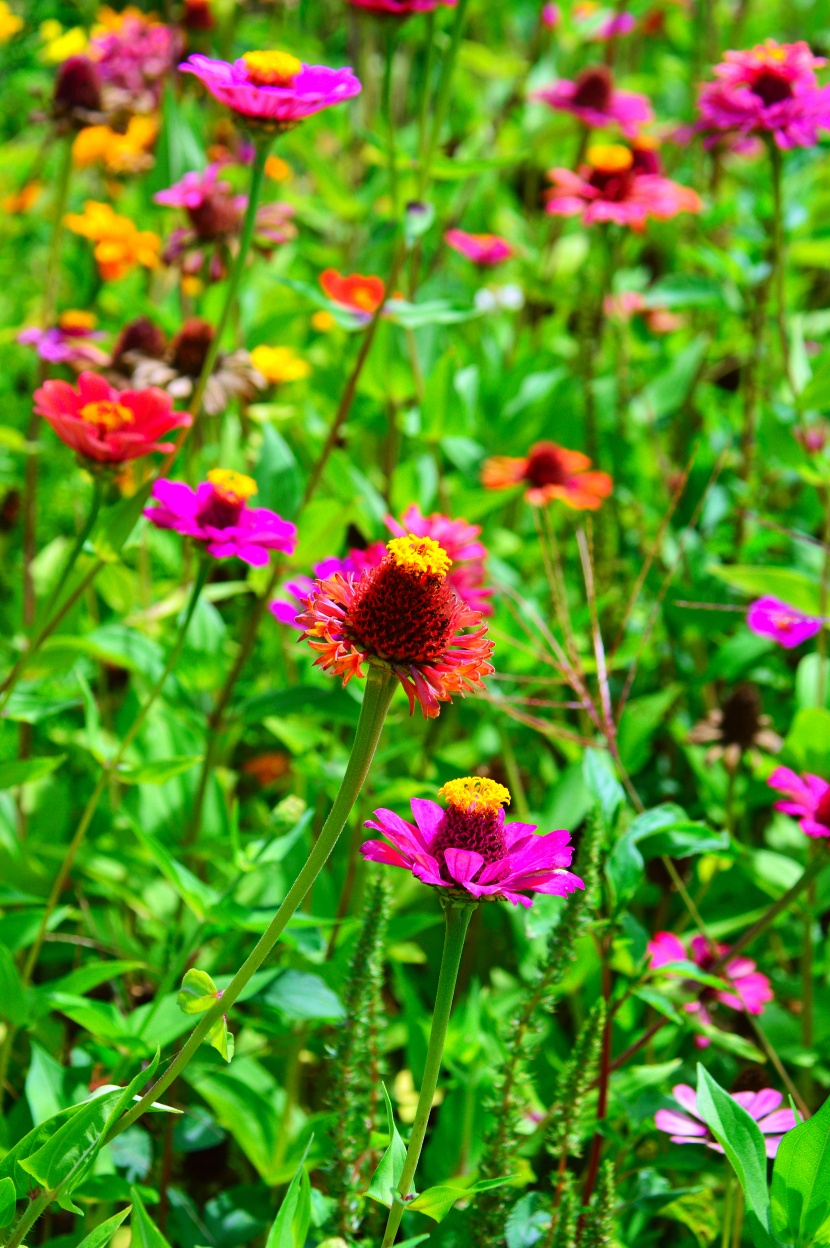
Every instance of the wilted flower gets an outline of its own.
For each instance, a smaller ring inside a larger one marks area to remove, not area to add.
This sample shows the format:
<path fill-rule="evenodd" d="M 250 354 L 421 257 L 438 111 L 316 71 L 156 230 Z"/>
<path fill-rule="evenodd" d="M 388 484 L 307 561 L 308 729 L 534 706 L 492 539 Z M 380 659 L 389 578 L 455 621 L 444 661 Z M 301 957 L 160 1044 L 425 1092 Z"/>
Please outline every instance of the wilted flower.
<path fill-rule="evenodd" d="M 830 129 L 830 87 L 817 85 L 815 70 L 826 63 L 824 58 L 814 57 L 807 42 L 780 44 L 769 40 L 747 51 L 726 51 L 724 60 L 713 69 L 717 82 L 703 84 L 699 89 L 698 106 L 701 119 L 697 129 L 714 133 L 735 132 L 740 136 L 771 134 L 780 149 L 812 146 L 818 143 L 818 129 Z"/>
<path fill-rule="evenodd" d="M 148 268 L 158 267 L 161 242 L 157 235 L 150 231 L 139 231 L 131 220 L 115 213 L 111 206 L 105 203 L 87 200 L 82 214 L 68 214 L 65 219 L 68 229 L 95 242 L 94 254 L 101 277 L 105 280 L 118 280 L 138 265 Z"/>
<path fill-rule="evenodd" d="M 661 175 L 643 169 L 645 157 L 627 147 L 617 144 L 603 145 L 589 147 L 585 165 L 576 173 L 564 168 L 554 168 L 548 173 L 554 187 L 546 194 L 546 210 L 550 215 L 567 216 L 581 216 L 585 225 L 603 222 L 614 222 L 641 232 L 650 217 L 665 220 L 684 212 L 699 212 L 703 206 L 697 193 Z"/>
<path fill-rule="evenodd" d="M 288 53 L 276 51 L 251 51 L 231 64 L 196 53 L 180 66 L 181 71 L 195 74 L 217 100 L 248 121 L 279 131 L 291 128 L 307 117 L 326 108 L 343 102 L 360 93 L 361 85 L 350 68 L 338 69 L 304 64 Z"/>
<path fill-rule="evenodd" d="M 808 836 L 824 838 L 830 837 L 830 783 L 811 773 L 799 776 L 789 768 L 779 767 L 774 770 L 768 781 L 770 787 L 785 794 L 788 800 L 775 802 L 775 809 L 797 818 L 803 832 Z"/>
<path fill-rule="evenodd" d="M 723 967 L 717 974 L 726 981 L 726 986 L 723 990 L 705 986 L 698 994 L 697 999 L 686 1003 L 683 1009 L 696 1015 L 699 1022 L 705 1026 L 712 1024 L 710 1011 L 718 1001 L 732 1009 L 760 1016 L 774 995 L 768 978 L 757 970 L 755 962 L 743 956 L 727 959 Z M 729 953 L 729 945 L 717 944 L 713 950 L 702 936 L 693 937 L 687 949 L 682 940 L 672 932 L 657 932 L 648 945 L 651 967 L 655 970 L 667 965 L 689 959 L 704 972 L 711 973 L 718 960 Z M 709 1047 L 709 1038 L 701 1035 L 696 1037 L 697 1047 Z M 688 980 L 688 987 L 696 991 L 699 986 Z M 679 975 L 683 972 L 668 972 Z"/>
<path fill-rule="evenodd" d="M 390 541 L 382 564 L 357 577 L 337 573 L 318 583 L 299 619 L 311 648 L 319 652 L 316 664 L 343 677 L 344 685 L 355 676 L 363 676 L 362 664 L 371 663 L 389 668 L 406 691 L 412 713 L 417 699 L 426 718 L 438 716 L 441 702 L 450 701 L 453 695 L 482 689 L 482 678 L 494 671 L 489 661 L 494 645 L 488 640 L 480 612 L 472 611 L 458 598 L 447 577 L 451 561 L 436 541 L 411 535 Z"/>
<path fill-rule="evenodd" d="M 143 514 L 157 527 L 176 531 L 201 543 L 209 554 L 217 559 L 236 557 L 253 566 L 266 566 L 273 551 L 291 555 L 296 545 L 296 527 L 269 509 L 248 507 L 248 500 L 257 493 L 256 483 L 248 476 L 231 470 L 215 469 L 209 472 L 207 481 L 200 484 L 195 491 L 184 483 L 163 479 L 154 483 L 152 496 L 157 505 L 148 507 Z"/>
<path fill-rule="evenodd" d="M 818 634 L 823 626 L 823 618 L 808 615 L 794 608 L 772 595 L 766 595 L 750 604 L 747 616 L 747 624 L 751 631 L 759 636 L 771 638 L 785 649 L 792 649 Z"/>
<path fill-rule="evenodd" d="M 23 19 L 13 12 L 6 0 L 0 0 L 0 44 L 6 43 L 14 37 L 24 27 L 24 23 Z"/>
<path fill-rule="evenodd" d="M 488 489 L 504 489 L 521 484 L 526 484 L 525 498 L 533 505 L 542 506 L 555 499 L 576 510 L 597 510 L 613 490 L 612 478 L 604 472 L 590 471 L 592 461 L 581 452 L 567 449 L 552 442 L 540 442 L 532 446 L 525 458 L 498 456 L 486 460 L 482 472 L 482 483 Z"/>
<path fill-rule="evenodd" d="M 336 269 L 328 268 L 320 274 L 319 281 L 324 294 L 333 302 L 355 314 L 362 319 L 369 320 L 383 302 L 385 297 L 385 284 L 381 278 L 376 276 L 365 276 L 360 274 L 342 275 Z"/>
<path fill-rule="evenodd" d="M 702 1144 L 715 1151 L 723 1153 L 723 1148 L 714 1138 L 698 1111 L 696 1093 L 688 1084 L 678 1084 L 672 1090 L 675 1099 L 686 1113 L 670 1109 L 660 1109 L 655 1116 L 655 1124 L 659 1130 L 669 1134 L 673 1144 Z M 757 1092 L 745 1091 L 730 1094 L 734 1100 L 744 1108 L 757 1123 L 765 1139 L 766 1155 L 770 1158 L 775 1158 L 783 1135 L 798 1124 L 791 1108 L 779 1109 L 783 1098 L 780 1092 L 768 1088 Z"/>
<path fill-rule="evenodd" d="M 290 347 L 261 345 L 250 351 L 250 360 L 253 367 L 267 384 L 276 385 L 306 379 L 311 373 L 311 365 Z"/>
<path fill-rule="evenodd" d="M 91 313 L 73 310 L 61 313 L 57 325 L 44 329 L 33 327 L 24 330 L 18 335 L 17 342 L 34 347 L 41 359 L 54 364 L 63 364 L 79 369 L 89 365 L 104 365 L 108 359 L 107 353 L 95 345 L 95 341 L 103 339 L 105 335 L 94 330 L 96 319 Z"/>
<path fill-rule="evenodd" d="M 476 776 L 449 781 L 438 792 L 448 803 L 446 810 L 433 801 L 415 798 L 410 799 L 414 823 L 407 822 L 389 809 L 379 809 L 365 826 L 383 833 L 391 844 L 370 839 L 360 847 L 364 858 L 407 869 L 421 881 L 465 898 L 504 900 L 530 908 L 533 901 L 527 892 L 563 896 L 584 887 L 583 881 L 569 870 L 573 853 L 568 832 L 563 830 L 536 836 L 536 825 L 505 822 L 503 806 L 511 801 L 508 789 L 494 781 Z"/>
<path fill-rule="evenodd" d="M 105 378 L 90 372 L 82 372 L 76 389 L 64 380 L 48 380 L 34 395 L 35 411 L 50 424 L 62 441 L 87 460 L 102 464 L 119 464 L 157 451 L 166 453 L 174 449 L 174 444 L 158 440 L 175 429 L 189 427 L 193 419 L 186 413 L 174 411 L 171 397 L 156 389 L 117 391 Z"/>
<path fill-rule="evenodd" d="M 735 772 L 744 753 L 753 749 L 776 753 L 781 749 L 781 738 L 772 730 L 770 717 L 762 714 L 760 697 L 756 688 L 750 685 L 740 685 L 727 699 L 721 707 L 712 711 L 689 732 L 688 740 L 695 744 L 711 744 L 706 756 L 707 765 L 722 758 L 727 770 Z"/>
<path fill-rule="evenodd" d="M 616 124 L 632 139 L 641 127 L 653 120 L 653 113 L 649 99 L 642 94 L 618 90 L 614 87 L 612 73 L 607 67 L 601 65 L 585 69 L 574 81 L 562 79 L 533 93 L 533 98 L 544 102 L 554 109 L 567 112 L 580 119 L 586 126 L 598 128 Z"/>
<path fill-rule="evenodd" d="M 67 58 L 59 67 L 56 78 L 52 109 L 52 116 L 59 122 L 64 122 L 77 128 L 104 121 L 101 77 L 97 67 L 87 55 L 75 55 Z"/>
<path fill-rule="evenodd" d="M 137 115 L 130 118 L 124 133 L 112 129 L 106 125 L 89 125 L 80 130 L 73 143 L 72 156 L 73 164 L 80 169 L 99 163 L 103 164 L 108 172 L 116 174 L 136 173 L 150 168 L 153 163 L 151 151 L 158 133 L 158 122 L 153 116 Z"/>
<path fill-rule="evenodd" d="M 509 242 L 497 235 L 487 233 L 481 234 L 471 234 L 459 229 L 446 230 L 444 237 L 449 246 L 480 267 L 491 267 L 504 262 L 513 254 L 513 249 Z"/>

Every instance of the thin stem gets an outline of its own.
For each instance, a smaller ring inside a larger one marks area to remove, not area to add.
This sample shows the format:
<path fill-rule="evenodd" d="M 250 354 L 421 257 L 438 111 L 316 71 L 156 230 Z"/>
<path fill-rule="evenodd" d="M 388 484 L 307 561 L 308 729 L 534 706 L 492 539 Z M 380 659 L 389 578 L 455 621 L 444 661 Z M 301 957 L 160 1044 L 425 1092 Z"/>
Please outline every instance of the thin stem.
<path fill-rule="evenodd" d="M 373 665 L 368 676 L 363 703 L 347 768 L 330 813 L 304 865 L 265 932 L 214 1006 L 204 1014 L 185 1044 L 165 1072 L 153 1086 L 113 1128 L 108 1138 L 114 1138 L 144 1114 L 178 1077 L 194 1055 L 215 1022 L 230 1010 L 244 988 L 268 956 L 331 854 L 369 771 L 395 686 L 389 669 Z"/>
<path fill-rule="evenodd" d="M 85 523 L 77 536 L 65 565 L 44 609 L 44 618 L 48 619 L 60 598 L 62 592 L 88 537 L 90 536 L 98 516 L 103 499 L 104 483 L 101 473 L 96 472 L 93 484 L 93 496 L 89 514 Z"/>
<path fill-rule="evenodd" d="M 724 1201 L 722 1223 L 722 1230 L 720 1248 L 730 1248 L 730 1238 L 734 1193 L 736 1181 L 734 1175 L 730 1169 L 724 1192 Z"/>
<path fill-rule="evenodd" d="M 455 67 L 466 15 L 468 0 L 458 0 L 450 40 L 450 46 L 443 61 L 429 136 L 421 165 L 419 184 L 419 198 L 422 198 L 430 179 L 432 165 L 449 103 Z"/>
<path fill-rule="evenodd" d="M 426 57 L 422 72 L 421 87 L 421 93 L 418 112 L 418 147 L 419 165 L 421 173 L 419 180 L 419 195 L 423 193 L 426 188 L 423 180 L 428 134 L 428 121 L 430 90 L 435 48 L 435 37 L 436 11 L 433 7 L 427 14 L 427 26 L 425 39 L 426 47 Z"/>
<path fill-rule="evenodd" d="M 791 360 L 790 345 L 786 322 L 785 279 L 782 179 L 783 167 L 782 154 L 774 139 L 770 139 L 769 146 L 772 174 L 773 208 L 771 247 L 772 266 L 776 300 L 776 316 L 784 374 L 795 395 L 795 391 L 791 371 Z"/>
<path fill-rule="evenodd" d="M 742 1238 L 742 1234 L 744 1215 L 744 1198 L 743 1189 L 740 1185 L 736 1185 L 735 1195 L 733 1205 L 733 1218 L 731 1248 L 740 1248 Z"/>
<path fill-rule="evenodd" d="M 4 1248 L 16 1248 L 23 1243 L 24 1239 L 37 1220 L 46 1210 L 54 1197 L 54 1191 L 43 1190 L 29 1205 L 21 1217 Z"/>
<path fill-rule="evenodd" d="M 594 1132 L 582 1197 L 582 1202 L 585 1207 L 589 1204 L 598 1175 L 603 1139 L 598 1125 L 605 1119 L 607 1113 L 609 1086 L 611 1067 L 611 1048 L 613 1021 L 613 1012 L 607 1008 L 604 1025 L 598 1078 L 599 1092 L 596 1115 L 597 1125 Z M 602 988 L 606 1006 L 610 1005 L 612 990 L 612 975 L 609 961 L 611 954 L 611 939 L 607 936 L 603 942 Z"/>
<path fill-rule="evenodd" d="M 443 901 L 446 922 L 444 946 L 424 1072 L 405 1161 L 399 1184 L 399 1192 L 404 1200 L 395 1195 L 389 1214 L 381 1248 L 392 1248 L 404 1211 L 406 1198 L 410 1196 L 427 1129 L 430 1112 L 440 1072 L 445 1040 L 451 1013 L 455 988 L 466 935 L 475 903 Z"/>
<path fill-rule="evenodd" d="M 397 221 L 399 205 L 397 167 L 397 151 L 393 104 L 393 79 L 394 61 L 397 44 L 397 37 L 391 22 L 386 37 L 384 78 L 383 83 L 383 108 L 387 142 L 387 157 L 390 195 L 393 219 Z"/>

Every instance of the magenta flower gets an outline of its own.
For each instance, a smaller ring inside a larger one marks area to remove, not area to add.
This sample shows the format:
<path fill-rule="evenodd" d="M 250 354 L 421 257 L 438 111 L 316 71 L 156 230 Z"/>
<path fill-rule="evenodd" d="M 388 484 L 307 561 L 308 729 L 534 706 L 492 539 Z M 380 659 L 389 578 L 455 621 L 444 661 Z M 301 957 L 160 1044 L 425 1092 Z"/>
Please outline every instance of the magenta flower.
<path fill-rule="evenodd" d="M 774 996 L 768 977 L 757 971 L 755 962 L 743 956 L 738 956 L 727 961 L 717 974 L 726 981 L 725 989 L 714 989 L 706 985 L 694 1001 L 687 1002 L 684 1007 L 687 1012 L 696 1014 L 699 1022 L 705 1026 L 712 1025 L 711 1011 L 718 1002 L 732 1009 L 754 1015 L 762 1015 L 766 1005 Z M 671 932 L 663 931 L 657 933 L 649 943 L 650 966 L 655 970 L 673 963 L 690 960 L 703 971 L 710 973 L 719 959 L 730 951 L 727 945 L 717 944 L 715 954 L 702 936 L 696 936 L 691 940 L 688 950 L 681 939 Z M 710 1042 L 707 1037 L 698 1035 L 695 1040 L 698 1047 L 707 1047 Z M 697 991 L 697 985 L 687 980 L 689 989 Z"/>
<path fill-rule="evenodd" d="M 582 880 L 569 871 L 573 850 L 567 830 L 536 836 L 536 825 L 505 822 L 503 804 L 510 802 L 509 790 L 492 780 L 476 776 L 450 781 L 438 791 L 449 802 L 446 810 L 433 801 L 415 798 L 410 800 L 415 823 L 409 823 L 387 808 L 375 811 L 376 821 L 368 820 L 365 826 L 384 833 L 390 843 L 370 839 L 360 847 L 364 858 L 407 869 L 422 882 L 476 899 L 502 899 L 530 908 L 533 900 L 526 893 L 542 893 L 563 896 L 585 886 Z"/>
<path fill-rule="evenodd" d="M 747 616 L 747 624 L 751 631 L 759 636 L 771 638 L 785 649 L 793 649 L 820 632 L 824 622 L 822 617 L 814 617 L 801 612 L 774 596 L 766 595 L 750 604 Z"/>
<path fill-rule="evenodd" d="M 593 38 L 600 41 L 606 41 L 632 33 L 636 27 L 636 18 L 630 12 L 624 12 L 614 15 L 604 21 L 594 34 Z"/>
<path fill-rule="evenodd" d="M 279 623 L 303 631 L 303 625 L 297 622 L 299 613 L 303 610 L 321 582 L 337 573 L 343 576 L 351 575 L 359 577 L 368 569 L 379 566 L 387 552 L 384 542 L 375 542 L 364 550 L 353 549 L 343 558 L 331 556 L 313 566 L 314 578 L 301 574 L 286 584 L 282 589 L 289 597 L 272 601 L 269 605 L 270 612 Z"/>
<path fill-rule="evenodd" d="M 614 89 L 612 74 L 604 65 L 585 69 L 575 80 L 562 79 L 533 93 L 533 98 L 544 102 L 554 109 L 567 112 L 580 119 L 587 126 L 597 128 L 617 124 L 628 138 L 634 138 L 641 126 L 653 120 L 653 112 L 648 98 L 641 94 Z"/>
<path fill-rule="evenodd" d="M 107 363 L 108 354 L 93 344 L 106 336 L 102 333 L 94 331 L 95 317 L 86 312 L 68 311 L 61 315 L 57 324 L 46 329 L 31 327 L 24 330 L 16 337 L 19 343 L 34 347 L 39 357 L 48 363 L 69 366 L 79 370 L 89 366 L 100 367 Z"/>
<path fill-rule="evenodd" d="M 296 545 L 296 527 L 268 509 L 247 507 L 247 500 L 258 491 L 252 478 L 230 470 L 216 469 L 208 472 L 208 481 L 199 485 L 195 491 L 184 483 L 163 479 L 156 482 L 152 494 L 158 505 L 146 508 L 144 514 L 156 527 L 173 530 L 202 543 L 209 554 L 217 559 L 236 557 L 255 567 L 267 565 L 272 550 L 291 555 Z"/>
<path fill-rule="evenodd" d="M 777 767 L 768 779 L 769 786 L 785 794 L 788 800 L 775 802 L 775 809 L 799 819 L 801 830 L 808 836 L 825 838 L 830 837 L 830 784 L 818 776 L 808 773 L 800 776 L 787 767 Z"/>
<path fill-rule="evenodd" d="M 153 196 L 154 202 L 165 206 L 176 207 L 192 212 L 197 212 L 215 199 L 218 195 L 224 197 L 233 195 L 231 184 L 219 178 L 222 166 L 219 161 L 209 165 L 202 171 L 187 172 L 180 181 Z M 238 214 L 244 211 L 248 198 L 243 195 L 233 196 L 233 204 Z"/>
<path fill-rule="evenodd" d="M 643 161 L 656 159 L 654 153 L 649 151 L 642 156 L 623 145 L 594 145 L 589 149 L 586 164 L 576 173 L 564 168 L 553 168 L 548 175 L 554 186 L 546 195 L 548 214 L 558 216 L 580 216 L 586 225 L 611 221 L 639 232 L 643 230 L 649 218 L 665 220 L 684 212 L 701 212 L 701 200 L 694 191 L 670 180 L 660 174 L 643 170 Z"/>
<path fill-rule="evenodd" d="M 686 1113 L 682 1113 L 672 1109 L 660 1109 L 655 1116 L 655 1124 L 658 1129 L 669 1134 L 673 1144 L 702 1144 L 715 1151 L 723 1153 L 723 1148 L 714 1138 L 698 1112 L 696 1094 L 693 1088 L 685 1084 L 678 1084 L 672 1090 L 675 1099 Z M 766 1153 L 769 1158 L 775 1158 L 783 1135 L 798 1124 L 792 1109 L 780 1109 L 783 1094 L 773 1089 L 768 1088 L 757 1092 L 745 1091 L 730 1094 L 734 1100 L 744 1108 L 757 1123 L 765 1139 Z"/>
<path fill-rule="evenodd" d="M 716 134 L 735 133 L 739 136 L 771 134 L 780 149 L 813 146 L 819 142 L 818 129 L 830 129 L 830 87 L 819 87 L 814 70 L 825 63 L 825 59 L 814 57 L 806 41 L 781 45 L 769 39 L 749 51 L 726 51 L 724 60 L 713 69 L 717 81 L 704 84 L 699 89 L 698 106 L 700 115 L 699 130 Z"/>
<path fill-rule="evenodd" d="M 556 3 L 546 3 L 543 8 L 541 18 L 543 24 L 550 30 L 554 30 L 558 25 L 561 19 L 561 15 L 559 7 Z"/>
<path fill-rule="evenodd" d="M 459 229 L 446 230 L 444 237 L 448 245 L 477 265 L 483 267 L 492 267 L 504 262 L 513 254 L 513 248 L 505 239 L 491 233 L 471 234 Z"/>
<path fill-rule="evenodd" d="M 348 0 L 349 4 L 354 7 L 389 16 L 408 17 L 423 12 L 434 11 L 440 3 L 454 8 L 457 0 Z"/>
<path fill-rule="evenodd" d="M 174 29 L 143 15 L 134 7 L 127 12 L 115 16 L 110 28 L 90 41 L 90 52 L 105 90 L 108 107 L 115 112 L 120 104 L 136 111 L 151 112 L 159 106 L 164 82 L 180 52 L 180 37 Z"/>
<path fill-rule="evenodd" d="M 198 77 L 213 96 L 239 116 L 278 130 L 290 129 L 307 117 L 356 96 L 361 90 L 361 84 L 350 68 L 337 69 L 304 64 L 289 54 L 270 51 L 253 51 L 231 64 L 194 53 L 179 68 Z"/>

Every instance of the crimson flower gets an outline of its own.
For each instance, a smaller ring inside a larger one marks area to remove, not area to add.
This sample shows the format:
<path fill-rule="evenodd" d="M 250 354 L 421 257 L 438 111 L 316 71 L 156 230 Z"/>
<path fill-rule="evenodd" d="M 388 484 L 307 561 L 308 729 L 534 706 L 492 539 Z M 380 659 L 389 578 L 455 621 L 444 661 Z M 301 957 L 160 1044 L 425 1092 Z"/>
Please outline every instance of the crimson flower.
<path fill-rule="evenodd" d="M 344 275 L 332 268 L 322 271 L 319 279 L 322 290 L 330 300 L 365 320 L 369 320 L 385 299 L 385 283 L 380 277 L 357 274 Z"/>
<path fill-rule="evenodd" d="M 525 497 L 532 505 L 543 506 L 556 499 L 575 510 L 597 510 L 613 488 L 612 478 L 604 472 L 590 471 L 592 461 L 580 452 L 566 449 L 553 442 L 540 442 L 532 446 L 527 456 L 522 458 L 498 456 L 486 460 L 482 472 L 482 483 L 488 489 L 505 489 L 523 483 L 527 486 Z"/>
<path fill-rule="evenodd" d="M 423 12 L 434 11 L 440 3 L 453 8 L 458 0 L 347 0 L 352 7 L 364 9 L 380 15 L 405 18 Z"/>

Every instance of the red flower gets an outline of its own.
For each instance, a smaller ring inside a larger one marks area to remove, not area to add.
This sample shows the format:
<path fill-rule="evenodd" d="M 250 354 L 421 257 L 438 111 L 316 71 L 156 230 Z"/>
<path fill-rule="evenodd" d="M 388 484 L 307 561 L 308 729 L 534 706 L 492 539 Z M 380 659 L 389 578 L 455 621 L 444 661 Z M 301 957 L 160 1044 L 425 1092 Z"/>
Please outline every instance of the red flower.
<path fill-rule="evenodd" d="M 374 276 L 365 276 L 358 274 L 344 275 L 331 268 L 323 271 L 320 276 L 320 284 L 323 291 L 331 301 L 338 304 L 363 317 L 371 317 L 383 302 L 385 297 L 385 284 L 381 278 Z"/>
<path fill-rule="evenodd" d="M 166 453 L 174 449 L 174 444 L 157 440 L 177 428 L 188 428 L 192 422 L 190 414 L 173 411 L 173 399 L 157 388 L 118 391 L 97 373 L 85 372 L 79 376 L 77 389 L 65 381 L 50 380 L 34 393 L 35 410 L 50 424 L 62 441 L 84 458 L 99 463 L 116 464 L 157 451 Z"/>
<path fill-rule="evenodd" d="M 564 448 L 553 442 L 541 442 L 534 445 L 525 458 L 498 456 L 485 461 L 482 473 L 482 483 L 489 489 L 504 489 L 524 482 L 527 486 L 525 498 L 533 505 L 542 506 L 553 500 L 559 500 L 575 510 L 597 510 L 613 488 L 612 478 L 604 472 L 590 471 L 592 461 L 580 452 Z"/>

